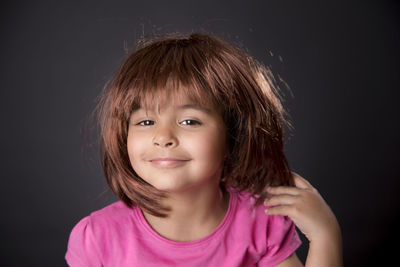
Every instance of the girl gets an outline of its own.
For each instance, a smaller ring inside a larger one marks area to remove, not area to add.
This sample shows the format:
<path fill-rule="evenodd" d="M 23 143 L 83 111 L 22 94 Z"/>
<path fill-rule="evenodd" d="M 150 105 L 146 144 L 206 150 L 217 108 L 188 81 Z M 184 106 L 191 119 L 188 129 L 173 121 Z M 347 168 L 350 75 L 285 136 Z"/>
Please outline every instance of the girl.
<path fill-rule="evenodd" d="M 175 35 L 138 42 L 138 47 L 126 60 L 102 95 L 97 109 L 101 126 L 102 164 L 108 184 L 120 200 L 82 219 L 71 232 L 66 257 L 68 264 L 73 266 L 302 266 L 295 253 L 301 242 L 295 229 L 295 225 L 304 233 L 310 242 L 306 266 L 341 266 L 341 237 L 339 225 L 333 213 L 315 189 L 305 180 L 291 171 L 283 150 L 284 111 L 271 72 L 244 52 L 216 37 L 202 34 Z"/>

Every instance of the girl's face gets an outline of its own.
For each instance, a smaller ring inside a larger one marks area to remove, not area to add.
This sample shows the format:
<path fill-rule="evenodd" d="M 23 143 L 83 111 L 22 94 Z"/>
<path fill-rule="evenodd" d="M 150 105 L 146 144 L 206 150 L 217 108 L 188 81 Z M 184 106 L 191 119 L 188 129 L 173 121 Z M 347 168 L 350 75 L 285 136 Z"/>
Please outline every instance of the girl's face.
<path fill-rule="evenodd" d="M 140 108 L 134 111 L 131 115 L 129 125 L 127 141 L 127 148 L 131 164 L 136 173 L 144 180 L 158 189 L 170 192 L 180 192 L 210 183 L 218 186 L 226 149 L 226 130 L 221 115 L 211 106 L 201 106 L 190 101 L 188 97 L 180 95 L 179 99 L 171 96 L 174 101 L 163 101 L 162 105 L 156 103 L 147 110 Z"/>

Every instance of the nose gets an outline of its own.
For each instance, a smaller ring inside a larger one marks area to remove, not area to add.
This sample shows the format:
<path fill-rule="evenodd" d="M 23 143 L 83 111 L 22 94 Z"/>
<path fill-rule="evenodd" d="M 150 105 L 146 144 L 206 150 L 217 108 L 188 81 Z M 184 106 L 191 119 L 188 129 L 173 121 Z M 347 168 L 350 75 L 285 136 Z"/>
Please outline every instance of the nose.
<path fill-rule="evenodd" d="M 169 147 L 170 148 L 174 147 L 178 145 L 178 141 L 174 134 L 173 130 L 168 127 L 169 126 L 158 127 L 157 131 L 154 136 L 153 140 L 153 144 L 160 147 L 165 148 Z"/>

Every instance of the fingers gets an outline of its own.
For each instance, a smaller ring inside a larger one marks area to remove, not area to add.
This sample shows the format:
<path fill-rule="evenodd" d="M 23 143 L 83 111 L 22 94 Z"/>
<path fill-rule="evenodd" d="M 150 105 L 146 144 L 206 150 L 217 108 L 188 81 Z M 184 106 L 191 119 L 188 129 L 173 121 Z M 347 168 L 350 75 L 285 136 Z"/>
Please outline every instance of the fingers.
<path fill-rule="evenodd" d="M 267 192 L 271 194 L 285 194 L 296 195 L 300 194 L 301 189 L 312 189 L 313 187 L 308 181 L 296 173 L 295 172 L 291 172 L 294 180 L 295 186 L 296 187 L 283 186 L 271 187 L 271 186 L 267 188 Z"/>
<path fill-rule="evenodd" d="M 296 173 L 295 172 L 291 172 L 294 180 L 295 186 L 302 189 L 311 189 L 312 187 L 312 185 L 305 179 Z"/>
<path fill-rule="evenodd" d="M 277 195 L 263 201 L 265 206 L 266 206 L 265 213 L 271 215 L 277 215 L 288 216 L 292 214 L 292 210 L 298 200 L 299 196 L 297 195 Z"/>
<path fill-rule="evenodd" d="M 285 186 L 267 187 L 267 193 L 272 196 L 264 201 L 264 205 L 267 206 L 265 212 L 270 215 L 279 215 L 293 217 L 298 213 L 299 207 L 299 203 L 304 202 L 304 199 L 308 199 L 307 198 L 308 193 L 313 191 L 313 186 L 305 179 L 293 171 L 292 173 L 294 181 L 296 187 Z"/>
<path fill-rule="evenodd" d="M 291 205 L 295 203 L 297 201 L 298 197 L 299 196 L 293 195 L 288 195 L 284 194 L 286 195 L 277 195 L 265 200 L 264 203 L 265 206 L 269 206 L 286 205 Z"/>
<path fill-rule="evenodd" d="M 280 194 L 293 195 L 298 195 L 300 194 L 300 190 L 299 189 L 295 187 L 283 186 L 279 186 L 275 187 L 269 187 L 267 188 L 267 192 L 270 194 L 276 195 Z"/>
<path fill-rule="evenodd" d="M 269 215 L 276 215 L 287 216 L 292 217 L 293 209 L 294 211 L 294 206 L 292 205 L 278 205 L 280 206 L 276 206 L 265 209 L 265 213 Z"/>
<path fill-rule="evenodd" d="M 264 201 L 264 205 L 267 206 L 265 212 L 270 215 L 277 215 L 288 216 L 290 217 L 296 214 L 298 204 L 304 196 L 305 191 L 308 191 L 313 188 L 311 184 L 305 179 L 293 171 L 292 173 L 294 181 L 296 187 L 284 186 L 268 187 L 267 192 L 272 196 Z"/>

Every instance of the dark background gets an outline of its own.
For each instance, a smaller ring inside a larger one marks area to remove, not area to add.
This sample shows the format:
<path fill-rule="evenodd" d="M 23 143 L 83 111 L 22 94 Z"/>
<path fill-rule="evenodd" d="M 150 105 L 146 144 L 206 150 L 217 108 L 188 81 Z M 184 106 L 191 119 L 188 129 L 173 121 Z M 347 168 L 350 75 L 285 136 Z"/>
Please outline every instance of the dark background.
<path fill-rule="evenodd" d="M 294 129 L 287 138 L 286 151 L 292 168 L 312 183 L 317 188 L 336 214 L 343 230 L 345 266 L 378 266 L 397 258 L 399 203 L 399 140 L 398 109 L 400 61 L 399 4 L 395 1 L 264 1 L 75 1 L 2 1 L 0 18 L 1 40 L 0 104 L 1 172 L 1 266 L 63 266 L 69 232 L 81 218 L 115 200 L 107 188 L 100 166 L 96 144 L 87 122 L 101 89 L 125 57 L 125 50 L 132 48 L 136 39 L 143 33 L 178 31 L 188 32 L 202 30 L 216 34 L 244 48 L 253 56 L 267 65 L 290 86 L 290 90 L 284 88 L 286 106 L 290 113 Z M 298 251 L 299 257 L 304 261 L 307 251 L 307 241 Z"/>

